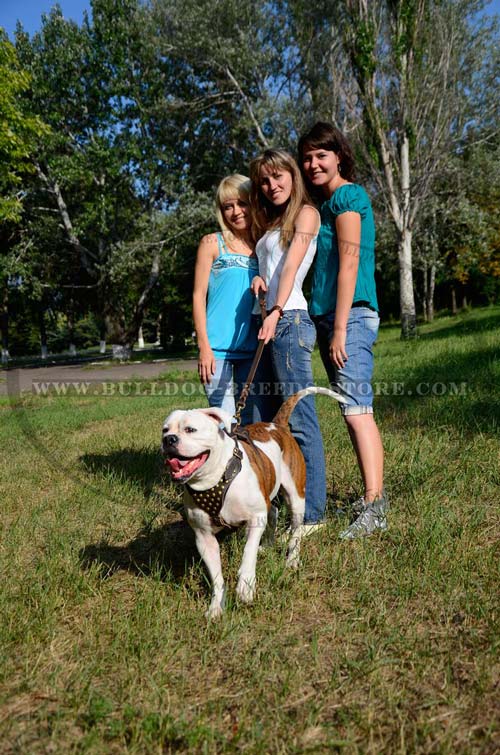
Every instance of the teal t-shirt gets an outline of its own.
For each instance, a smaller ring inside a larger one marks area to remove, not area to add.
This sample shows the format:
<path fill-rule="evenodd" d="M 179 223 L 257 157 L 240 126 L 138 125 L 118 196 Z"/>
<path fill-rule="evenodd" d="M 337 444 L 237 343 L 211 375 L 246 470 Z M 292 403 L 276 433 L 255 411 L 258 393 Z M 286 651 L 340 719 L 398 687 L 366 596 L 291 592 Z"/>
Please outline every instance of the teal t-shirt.
<path fill-rule="evenodd" d="M 339 269 L 339 257 L 336 227 L 336 218 L 344 212 L 358 212 L 361 218 L 361 236 L 359 254 L 359 265 L 353 302 L 366 302 L 378 312 L 378 306 L 374 276 L 375 268 L 375 228 L 372 207 L 367 193 L 359 184 L 346 184 L 339 187 L 327 201 L 320 208 L 321 221 L 313 276 L 311 297 L 309 310 L 311 315 L 322 315 L 335 311 L 337 296 L 337 281 Z"/>

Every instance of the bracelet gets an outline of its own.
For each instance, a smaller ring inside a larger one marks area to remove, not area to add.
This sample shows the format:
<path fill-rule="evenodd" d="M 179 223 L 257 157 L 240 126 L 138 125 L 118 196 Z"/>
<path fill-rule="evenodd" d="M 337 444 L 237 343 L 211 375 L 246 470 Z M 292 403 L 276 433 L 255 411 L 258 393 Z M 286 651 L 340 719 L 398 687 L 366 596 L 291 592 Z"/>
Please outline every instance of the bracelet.
<path fill-rule="evenodd" d="M 277 311 L 279 312 L 279 318 L 280 320 L 283 316 L 283 308 L 276 304 L 267 312 L 267 315 L 270 315 L 272 312 Z"/>

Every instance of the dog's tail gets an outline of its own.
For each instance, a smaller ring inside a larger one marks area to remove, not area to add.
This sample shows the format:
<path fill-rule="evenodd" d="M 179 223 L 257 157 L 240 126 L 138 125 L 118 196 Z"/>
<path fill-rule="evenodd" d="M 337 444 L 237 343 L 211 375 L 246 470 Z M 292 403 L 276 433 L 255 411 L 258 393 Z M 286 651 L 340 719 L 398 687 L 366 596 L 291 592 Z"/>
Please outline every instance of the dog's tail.
<path fill-rule="evenodd" d="M 324 387 L 311 386 L 299 391 L 289 398 L 286 401 L 280 408 L 273 420 L 275 424 L 287 426 L 291 415 L 297 403 L 306 396 L 311 395 L 326 395 L 337 400 L 340 403 L 345 403 L 345 399 L 337 392 Z"/>

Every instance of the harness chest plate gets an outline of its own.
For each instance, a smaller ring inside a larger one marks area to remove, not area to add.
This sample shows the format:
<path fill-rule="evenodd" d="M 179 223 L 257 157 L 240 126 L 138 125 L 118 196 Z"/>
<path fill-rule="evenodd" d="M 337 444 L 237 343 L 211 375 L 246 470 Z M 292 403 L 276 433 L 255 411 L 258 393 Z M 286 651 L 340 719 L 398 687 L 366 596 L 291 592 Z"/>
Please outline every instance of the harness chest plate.
<path fill-rule="evenodd" d="M 195 505 L 209 515 L 212 521 L 216 526 L 231 527 L 231 525 L 227 525 L 220 517 L 220 513 L 224 504 L 225 498 L 230 485 L 241 469 L 242 463 L 242 452 L 238 445 L 236 445 L 221 478 L 216 485 L 206 490 L 195 490 L 188 485 L 186 487 Z"/>

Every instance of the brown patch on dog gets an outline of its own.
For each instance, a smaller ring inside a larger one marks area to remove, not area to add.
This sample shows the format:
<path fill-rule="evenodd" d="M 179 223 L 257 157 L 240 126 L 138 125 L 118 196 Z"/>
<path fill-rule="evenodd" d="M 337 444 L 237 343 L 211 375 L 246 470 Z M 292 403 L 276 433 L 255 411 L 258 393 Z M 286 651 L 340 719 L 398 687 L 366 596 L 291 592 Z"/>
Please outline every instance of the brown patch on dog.
<path fill-rule="evenodd" d="M 255 447 L 250 443 L 244 442 L 246 452 L 252 467 L 257 477 L 260 489 L 265 499 L 267 510 L 269 510 L 271 505 L 271 500 L 270 496 L 276 482 L 276 476 L 274 466 L 270 459 L 259 449 Z M 268 442 L 271 438 L 268 427 L 265 423 L 257 423 L 244 428 L 249 434 L 252 441 Z"/>
<path fill-rule="evenodd" d="M 256 423 L 245 428 L 253 442 L 257 441 L 265 443 L 274 440 L 281 448 L 284 462 L 288 467 L 297 487 L 297 492 L 301 497 L 305 497 L 306 468 L 304 459 L 300 448 L 288 428 L 267 423 Z M 245 447 L 251 464 L 258 477 L 260 488 L 266 500 L 266 504 L 269 510 L 271 501 L 270 494 L 276 483 L 275 469 L 272 463 L 265 453 L 246 442 Z"/>

